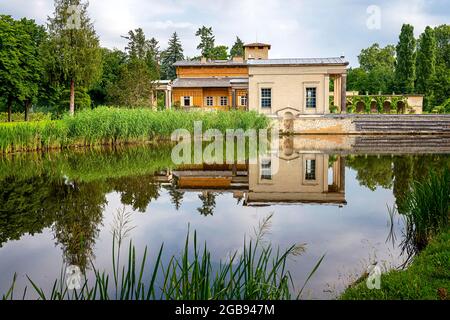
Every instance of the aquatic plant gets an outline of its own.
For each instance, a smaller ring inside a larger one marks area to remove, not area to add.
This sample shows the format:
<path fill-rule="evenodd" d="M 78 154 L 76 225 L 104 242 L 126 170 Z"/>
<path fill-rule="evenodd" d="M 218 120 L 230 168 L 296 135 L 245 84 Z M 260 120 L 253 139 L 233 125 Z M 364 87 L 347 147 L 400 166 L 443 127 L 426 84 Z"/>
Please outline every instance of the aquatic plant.
<path fill-rule="evenodd" d="M 413 256 L 427 245 L 431 238 L 448 228 L 449 222 L 450 206 L 450 169 L 445 167 L 442 172 L 438 173 L 434 171 L 430 172 L 427 178 L 422 181 L 414 181 L 410 192 L 406 196 L 402 206 L 405 218 L 405 237 L 402 243 L 403 251 L 407 253 L 409 257 Z"/>
<path fill-rule="evenodd" d="M 290 271 L 286 269 L 287 258 L 301 254 L 304 250 L 304 245 L 293 245 L 285 250 L 273 249 L 271 245 L 264 242 L 263 238 L 270 224 L 271 214 L 263 220 L 254 239 L 245 240 L 242 254 L 235 252 L 229 256 L 226 261 L 221 261 L 218 265 L 213 260 L 205 242 L 201 249 L 198 244 L 196 231 L 191 242 L 191 233 L 188 231 L 185 241 L 184 249 L 179 257 L 172 256 L 166 264 L 162 262 L 164 244 L 161 245 L 153 265 L 147 263 L 147 248 L 145 248 L 142 259 L 138 262 L 135 245 L 130 241 L 128 248 L 128 259 L 125 266 L 118 267 L 118 254 L 124 235 L 116 235 L 132 227 L 123 223 L 127 216 L 123 215 L 117 223 L 113 235 L 112 269 L 114 273 L 113 277 L 92 265 L 94 273 L 94 284 L 90 286 L 89 279 L 85 276 L 79 289 L 69 290 L 64 273 L 62 271 L 60 279 L 55 281 L 50 293 L 46 294 L 32 279 L 28 278 L 39 299 L 46 300 L 107 300 L 111 299 L 130 300 L 154 300 L 163 299 L 178 300 L 182 299 L 197 300 L 223 299 L 227 300 L 244 299 L 270 300 L 300 298 L 301 294 L 307 283 L 317 270 L 324 258 L 323 255 L 310 273 L 301 289 L 294 295 L 295 289 Z M 3 299 L 14 299 L 14 291 L 16 279 L 14 274 L 12 285 L 9 290 L 3 295 Z M 26 299 L 26 288 L 20 298 Z"/>
<path fill-rule="evenodd" d="M 161 111 L 155 111 L 148 109 L 133 109 L 101 107 L 95 109 L 79 111 L 74 117 L 66 116 L 61 120 L 49 120 L 36 122 L 4 123 L 0 124 L 0 152 L 6 153 L 10 152 L 62 148 L 73 146 L 113 145 L 132 143 L 140 143 L 160 139 L 169 139 L 173 131 L 177 129 L 186 129 L 192 133 L 195 121 L 202 121 L 203 130 L 217 129 L 224 133 L 226 129 L 260 129 L 268 127 L 269 121 L 266 117 L 255 112 L 247 112 L 234 110 L 210 112 L 198 111 L 187 112 L 171 110 Z"/>

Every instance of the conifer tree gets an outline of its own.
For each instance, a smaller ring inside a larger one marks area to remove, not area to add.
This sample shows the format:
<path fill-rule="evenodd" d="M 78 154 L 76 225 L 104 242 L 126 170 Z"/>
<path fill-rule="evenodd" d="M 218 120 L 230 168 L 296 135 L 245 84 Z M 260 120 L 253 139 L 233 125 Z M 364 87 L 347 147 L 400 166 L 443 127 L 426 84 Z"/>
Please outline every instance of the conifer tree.
<path fill-rule="evenodd" d="M 176 62 L 184 59 L 183 50 L 182 45 L 178 36 L 176 32 L 174 32 L 168 43 L 168 47 L 161 55 L 161 67 L 163 75 L 167 79 L 172 80 L 176 78 L 176 68 L 172 65 Z"/>

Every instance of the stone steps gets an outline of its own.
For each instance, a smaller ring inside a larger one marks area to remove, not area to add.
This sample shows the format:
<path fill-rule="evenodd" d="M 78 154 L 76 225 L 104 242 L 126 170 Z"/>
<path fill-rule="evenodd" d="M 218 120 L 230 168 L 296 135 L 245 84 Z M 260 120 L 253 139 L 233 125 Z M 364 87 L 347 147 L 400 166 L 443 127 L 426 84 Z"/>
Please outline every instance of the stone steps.
<path fill-rule="evenodd" d="M 392 119 L 393 118 L 385 119 L 356 119 L 353 121 L 357 131 L 380 132 L 420 132 L 441 133 L 450 132 L 450 119 L 442 119 L 442 117 L 436 117 L 434 118 L 428 118 Z"/>
<path fill-rule="evenodd" d="M 428 135 L 426 136 L 363 136 L 355 138 L 354 151 L 358 153 L 396 153 L 400 152 L 409 153 L 420 152 L 431 153 L 429 152 L 438 153 L 450 153 L 450 136 L 438 136 Z"/>

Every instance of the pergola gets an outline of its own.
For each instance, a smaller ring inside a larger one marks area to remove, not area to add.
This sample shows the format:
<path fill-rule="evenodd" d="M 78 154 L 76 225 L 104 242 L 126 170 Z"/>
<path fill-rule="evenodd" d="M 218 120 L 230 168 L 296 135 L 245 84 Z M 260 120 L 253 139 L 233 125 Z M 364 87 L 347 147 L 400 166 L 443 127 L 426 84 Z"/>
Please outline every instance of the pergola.
<path fill-rule="evenodd" d="M 154 87 L 152 91 L 151 98 L 151 103 L 152 107 L 156 108 L 157 106 L 157 102 L 158 92 L 164 92 L 165 102 L 164 107 L 165 105 L 165 109 L 170 109 L 172 104 L 172 81 L 170 80 L 155 80 L 153 84 Z"/>

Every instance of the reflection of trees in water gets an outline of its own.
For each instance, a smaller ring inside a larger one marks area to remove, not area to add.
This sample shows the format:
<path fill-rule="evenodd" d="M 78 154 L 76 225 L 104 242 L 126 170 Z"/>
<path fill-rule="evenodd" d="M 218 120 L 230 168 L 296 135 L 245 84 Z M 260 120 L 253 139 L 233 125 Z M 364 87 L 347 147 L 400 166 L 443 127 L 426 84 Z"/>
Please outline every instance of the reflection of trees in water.
<path fill-rule="evenodd" d="M 111 188 L 121 194 L 121 200 L 122 204 L 131 205 L 134 210 L 139 210 L 140 212 L 144 212 L 152 200 L 158 199 L 160 195 L 160 184 L 155 181 L 155 177 L 152 175 L 146 175 L 144 176 L 136 176 L 113 179 L 109 179 L 108 182 Z"/>
<path fill-rule="evenodd" d="M 170 185 L 166 186 L 165 185 L 165 189 L 169 191 L 168 192 L 171 198 L 171 201 L 177 211 L 178 211 L 181 206 L 182 201 L 184 196 L 184 192 L 178 190 L 178 177 L 174 176 L 172 180 Z"/>
<path fill-rule="evenodd" d="M 393 193 L 395 197 L 396 201 L 396 205 L 399 212 L 402 213 L 404 212 L 404 202 L 406 197 L 410 190 L 413 179 L 413 158 L 410 156 L 396 156 L 393 160 L 393 170 L 394 176 Z"/>
<path fill-rule="evenodd" d="M 346 159 L 346 165 L 357 172 L 356 178 L 360 184 L 367 187 L 371 190 L 375 190 L 378 187 L 389 188 L 393 187 L 393 192 L 396 199 L 396 204 L 401 214 L 403 209 L 402 204 L 406 195 L 410 190 L 413 181 L 422 181 L 427 178 L 430 171 L 440 172 L 445 168 L 450 168 L 450 157 L 446 155 L 417 155 L 413 156 L 407 155 L 402 156 L 348 156 Z"/>
<path fill-rule="evenodd" d="M 205 191 L 198 195 L 199 198 L 202 202 L 202 206 L 196 209 L 198 210 L 200 214 L 205 215 L 203 216 L 213 215 L 216 204 L 216 194 L 214 193 Z"/>
<path fill-rule="evenodd" d="M 26 233 L 33 234 L 42 232 L 44 228 L 52 226 L 55 239 L 62 247 L 66 263 L 77 265 L 84 270 L 92 254 L 93 248 L 98 234 L 105 202 L 105 185 L 101 183 L 74 183 L 66 184 L 62 181 L 46 175 L 24 178 L 10 176 L 0 180 L 0 197 L 1 201 L 0 212 L 0 244 L 10 240 L 17 240 Z"/>
<path fill-rule="evenodd" d="M 346 160 L 346 164 L 357 172 L 356 178 L 360 184 L 368 188 L 373 191 L 378 187 L 391 188 L 393 182 L 392 161 L 391 157 L 387 157 L 383 156 L 380 157 L 376 156 L 349 156 Z"/>
<path fill-rule="evenodd" d="M 49 201 L 54 201 L 53 209 L 55 220 L 53 227 L 54 236 L 58 244 L 60 244 L 64 253 L 66 263 L 79 266 L 83 270 L 85 270 L 89 261 L 93 256 L 93 249 L 99 233 L 99 227 L 102 221 L 104 207 L 107 203 L 103 184 L 94 182 L 88 183 L 74 183 L 68 184 L 55 184 L 53 193 Z"/>
<path fill-rule="evenodd" d="M 33 235 L 41 232 L 45 227 L 50 227 L 53 221 L 53 216 L 51 211 L 47 210 L 45 204 L 52 190 L 51 186 L 48 182 L 48 177 L 44 176 L 39 176 L 22 179 L 10 176 L 0 181 L 0 247 L 6 242 L 10 240 L 19 240 L 22 235 L 26 233 Z"/>

